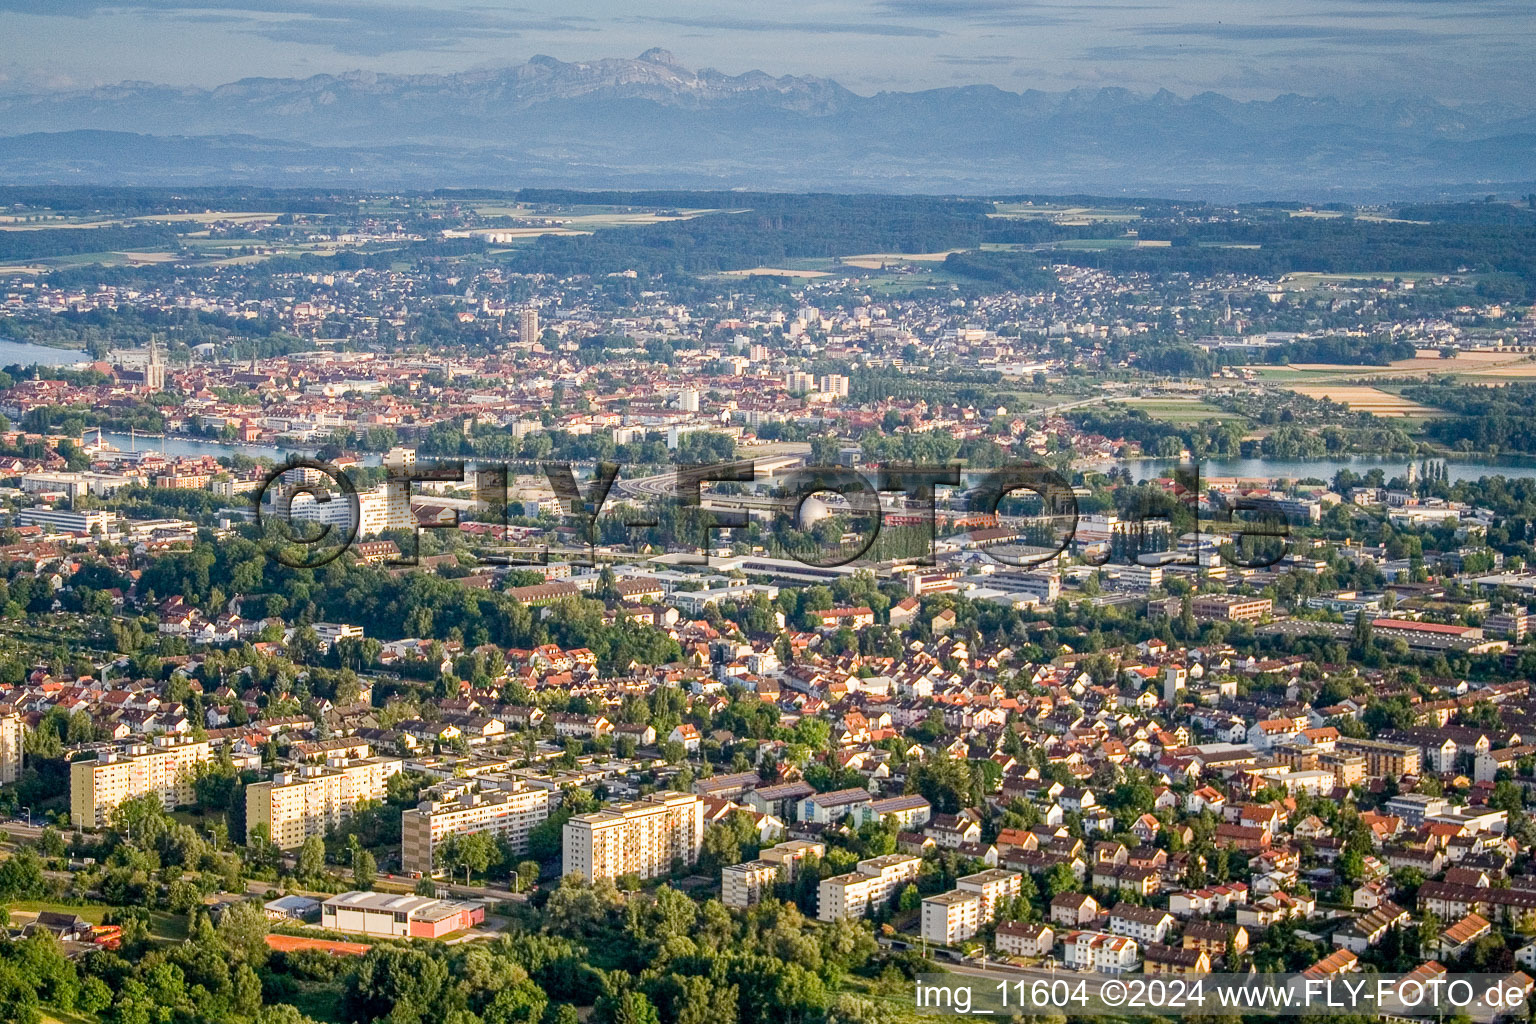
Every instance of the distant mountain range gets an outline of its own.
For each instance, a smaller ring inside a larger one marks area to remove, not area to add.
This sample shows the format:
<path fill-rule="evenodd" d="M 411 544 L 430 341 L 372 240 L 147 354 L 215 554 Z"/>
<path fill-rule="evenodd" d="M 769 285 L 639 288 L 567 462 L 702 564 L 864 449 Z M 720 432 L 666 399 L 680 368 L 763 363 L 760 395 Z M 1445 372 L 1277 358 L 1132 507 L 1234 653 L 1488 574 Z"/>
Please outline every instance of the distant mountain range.
<path fill-rule="evenodd" d="M 207 90 L 132 82 L 85 91 L 0 97 L 0 179 L 9 182 L 344 184 L 357 187 L 418 186 L 720 187 L 994 193 L 1064 191 L 1330 198 L 1483 194 L 1536 183 L 1536 114 L 1495 104 L 1450 108 L 1430 100 L 1353 101 L 1292 95 L 1247 103 L 1209 92 L 1189 98 L 1112 89 L 1012 93 L 984 85 L 860 96 L 827 79 L 687 70 L 665 51 L 651 50 L 637 58 L 568 63 L 542 56 L 511 68 L 444 75 L 344 74 L 295 79 L 248 79 Z"/>

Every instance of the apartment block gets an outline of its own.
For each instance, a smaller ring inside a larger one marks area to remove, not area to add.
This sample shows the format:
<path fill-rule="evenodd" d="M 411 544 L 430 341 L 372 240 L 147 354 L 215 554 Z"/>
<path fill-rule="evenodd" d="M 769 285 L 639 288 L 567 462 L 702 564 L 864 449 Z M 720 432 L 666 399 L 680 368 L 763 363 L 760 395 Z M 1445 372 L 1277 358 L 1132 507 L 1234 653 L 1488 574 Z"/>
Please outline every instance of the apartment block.
<path fill-rule="evenodd" d="M 781 880 L 779 864 L 759 859 L 752 861 L 724 867 L 721 874 L 722 891 L 721 900 L 726 906 L 744 909 L 755 905 L 772 892 L 773 887 Z"/>
<path fill-rule="evenodd" d="M 631 874 L 645 879 L 670 872 L 674 859 L 690 865 L 697 861 L 703 834 L 703 800 L 696 795 L 663 790 L 634 802 L 571 818 L 563 828 L 563 875 L 579 874 L 587 880 L 612 879 Z"/>
<path fill-rule="evenodd" d="M 957 878 L 956 883 L 958 891 L 975 893 L 980 899 L 979 917 L 984 924 L 996 919 L 999 906 L 1004 902 L 1017 898 L 1021 894 L 1022 876 L 1020 872 L 1001 869 L 992 869 Z"/>
<path fill-rule="evenodd" d="M 454 779 L 428 789 L 417 807 L 402 812 L 402 870 L 431 876 L 437 869 L 435 855 L 439 845 L 452 836 L 486 832 L 503 841 L 516 854 L 527 853 L 532 829 L 548 818 L 550 811 L 550 793 L 547 789 L 531 787 L 523 780 L 487 776 L 478 778 Z"/>
<path fill-rule="evenodd" d="M 120 802 L 148 795 L 157 796 L 166 810 L 192 803 L 195 797 L 193 783 L 197 765 L 211 760 L 210 743 L 179 736 L 157 736 L 151 744 L 135 744 L 98 754 L 95 759 L 71 763 L 70 795 L 72 823 L 79 828 L 101 828 L 108 825 L 112 811 Z"/>
<path fill-rule="evenodd" d="M 943 945 L 952 944 L 975 936 L 981 925 L 981 898 L 975 893 L 957 889 L 951 891 L 923 898 L 921 910 L 921 935 L 927 942 Z"/>
<path fill-rule="evenodd" d="M 1405 775 L 1418 775 L 1421 770 L 1421 749 L 1414 745 L 1367 739 L 1340 738 L 1334 747 L 1338 753 L 1364 756 L 1366 763 L 1366 774 L 1370 777 L 1399 777 Z"/>
<path fill-rule="evenodd" d="M 372 537 L 389 529 L 413 529 L 417 522 L 411 512 L 408 484 L 402 482 L 388 482 L 357 494 L 356 538 Z M 287 498 L 287 514 L 291 520 L 302 520 L 335 527 L 339 538 L 354 525 L 351 502 L 341 493 L 329 494 L 324 502 L 307 492 L 300 492 Z"/>
<path fill-rule="evenodd" d="M 1199 621 L 1258 622 L 1272 612 L 1272 601 L 1267 598 L 1252 598 L 1235 595 L 1198 595 L 1191 600 L 1191 613 Z"/>
<path fill-rule="evenodd" d="M 779 882 L 792 882 L 798 873 L 800 863 L 808 856 L 822 857 L 826 851 L 823 844 L 802 840 L 791 840 L 761 851 L 759 859 L 722 868 L 722 902 L 727 906 L 746 908 L 757 904 Z"/>
<path fill-rule="evenodd" d="M 902 886 L 917 879 L 922 858 L 901 854 L 891 854 L 859 861 L 854 872 L 823 879 L 818 887 L 818 919 L 828 922 L 844 918 L 862 918 L 873 908 L 892 898 Z"/>
<path fill-rule="evenodd" d="M 21 775 L 23 763 L 25 725 L 20 714 L 12 710 L 0 715 L 0 784 L 12 784 L 18 781 Z"/>
<path fill-rule="evenodd" d="M 267 825 L 272 842 L 282 849 L 298 848 L 309 835 L 322 835 L 346 821 L 358 803 L 364 800 L 382 800 L 387 795 L 387 778 L 403 770 L 403 759 L 376 756 L 359 759 L 332 758 L 323 766 L 304 765 L 294 772 L 280 773 L 271 780 L 249 785 L 246 791 L 247 839 L 253 836 L 258 826 Z"/>

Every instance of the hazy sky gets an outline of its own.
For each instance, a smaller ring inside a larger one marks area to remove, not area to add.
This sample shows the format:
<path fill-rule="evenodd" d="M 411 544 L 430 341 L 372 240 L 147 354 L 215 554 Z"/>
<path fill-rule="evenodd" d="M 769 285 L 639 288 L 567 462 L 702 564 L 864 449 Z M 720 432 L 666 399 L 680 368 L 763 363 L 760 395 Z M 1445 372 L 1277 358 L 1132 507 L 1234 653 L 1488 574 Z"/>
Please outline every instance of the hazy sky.
<path fill-rule="evenodd" d="M 651 46 L 666 46 L 685 66 L 828 76 L 861 93 L 983 82 L 1014 90 L 1112 85 L 1190 93 L 1211 89 L 1246 98 L 1280 93 L 1426 95 L 1449 101 L 1500 101 L 1536 108 L 1536 0 L 883 0 L 530 0 L 518 6 L 476 0 L 0 0 L 0 91 L 31 91 L 135 80 L 207 86 L 250 76 L 297 76 L 360 69 L 410 73 L 455 71 L 521 62 L 538 53 L 568 61 L 634 55 Z"/>

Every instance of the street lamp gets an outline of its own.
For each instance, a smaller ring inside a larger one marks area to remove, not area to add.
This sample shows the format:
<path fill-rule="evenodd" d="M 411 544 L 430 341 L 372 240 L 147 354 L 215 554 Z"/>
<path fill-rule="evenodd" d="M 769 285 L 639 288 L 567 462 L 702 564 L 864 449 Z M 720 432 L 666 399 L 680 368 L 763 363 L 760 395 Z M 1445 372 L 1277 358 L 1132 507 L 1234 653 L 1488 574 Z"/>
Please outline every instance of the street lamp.
<path fill-rule="evenodd" d="M 29 828 L 32 827 L 32 816 L 30 807 L 22 807 L 21 810 L 25 811 L 27 816 L 27 824 Z"/>

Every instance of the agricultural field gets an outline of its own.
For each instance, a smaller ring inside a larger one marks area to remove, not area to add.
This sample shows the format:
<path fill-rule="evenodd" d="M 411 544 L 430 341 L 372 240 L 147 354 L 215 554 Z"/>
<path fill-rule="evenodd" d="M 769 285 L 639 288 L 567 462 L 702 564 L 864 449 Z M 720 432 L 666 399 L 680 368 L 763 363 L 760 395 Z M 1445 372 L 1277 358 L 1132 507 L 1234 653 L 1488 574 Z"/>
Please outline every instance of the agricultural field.
<path fill-rule="evenodd" d="M 1536 379 L 1536 354 L 1513 350 L 1460 352 L 1450 358 L 1443 358 L 1437 350 L 1421 349 L 1414 358 L 1393 361 L 1385 366 L 1313 363 L 1298 363 L 1280 367 L 1258 368 L 1259 376 L 1272 381 L 1294 380 L 1316 382 L 1331 381 L 1355 381 L 1372 378 L 1391 379 L 1443 376 L 1472 379 L 1486 379 L 1490 381 Z"/>
<path fill-rule="evenodd" d="M 1001 219 L 1046 220 L 1066 226 L 1081 226 L 1097 223 L 1130 222 L 1140 220 L 1142 216 L 1137 211 L 1083 206 L 1057 206 L 1026 203 L 1015 203 L 999 202 L 989 216 Z"/>
<path fill-rule="evenodd" d="M 1347 406 L 1352 412 L 1368 412 L 1377 416 L 1393 418 L 1427 418 L 1442 415 L 1440 411 L 1409 400 L 1391 392 L 1368 386 L 1340 384 L 1304 384 L 1291 386 L 1290 390 L 1309 398 L 1329 400 Z"/>
<path fill-rule="evenodd" d="M 930 253 L 879 253 L 858 255 L 843 258 L 840 262 L 845 265 L 866 269 L 877 270 L 893 263 L 922 262 L 941 262 L 954 252 L 960 252 L 966 250 L 956 249 Z"/>
<path fill-rule="evenodd" d="M 829 271 L 811 270 L 801 270 L 786 268 L 757 267 L 749 269 L 723 271 L 717 276 L 743 278 L 755 276 L 762 276 L 792 278 L 818 278 L 830 276 Z"/>
<path fill-rule="evenodd" d="M 1235 414 L 1197 399 L 1172 398 L 1159 396 L 1154 398 L 1129 398 L 1122 400 L 1126 406 L 1143 412 L 1152 418 L 1174 423 L 1195 423 L 1213 419 L 1226 420 L 1242 418 Z"/>

